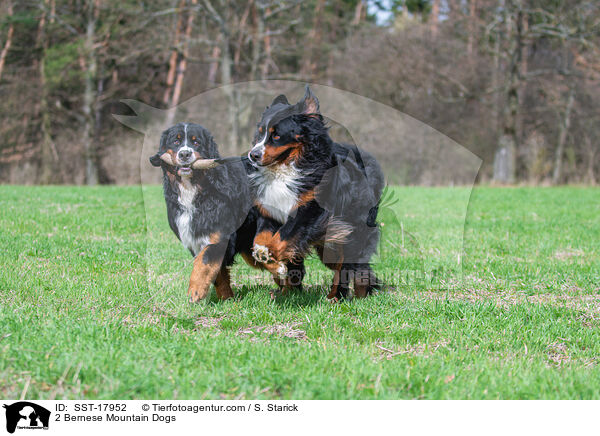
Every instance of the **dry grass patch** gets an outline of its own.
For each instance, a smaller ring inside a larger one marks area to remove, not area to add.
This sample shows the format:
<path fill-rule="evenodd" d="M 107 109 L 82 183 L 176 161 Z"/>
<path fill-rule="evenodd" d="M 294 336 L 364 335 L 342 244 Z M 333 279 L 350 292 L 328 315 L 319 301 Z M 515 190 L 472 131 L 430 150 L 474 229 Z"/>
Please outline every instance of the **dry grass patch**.
<path fill-rule="evenodd" d="M 433 354 L 441 348 L 445 348 L 449 345 L 450 341 L 446 340 L 442 340 L 430 343 L 421 343 L 408 345 L 404 348 L 396 350 L 393 350 L 383 346 L 379 343 L 374 345 L 383 352 L 379 357 L 381 359 L 385 359 L 389 360 L 396 356 L 406 354 L 417 356 L 421 356 L 427 358 Z"/>
<path fill-rule="evenodd" d="M 195 325 L 200 327 L 207 328 L 218 327 L 220 323 L 224 318 L 225 317 L 210 317 L 200 316 L 197 321 L 194 322 Z"/>
<path fill-rule="evenodd" d="M 582 311 L 589 315 L 587 322 L 594 321 L 600 316 L 600 295 L 586 294 L 582 295 L 572 294 L 557 294 L 545 293 L 530 295 L 520 291 L 508 290 L 510 291 L 500 290 L 496 291 L 472 289 L 463 289 L 465 290 L 453 291 L 440 290 L 442 291 L 429 290 L 418 293 L 413 296 L 407 296 L 405 297 L 415 301 L 423 299 L 442 301 L 448 300 L 453 301 L 466 301 L 471 303 L 488 302 L 492 301 L 499 307 L 507 308 L 519 304 L 529 303 L 549 305 L 569 309 Z"/>
<path fill-rule="evenodd" d="M 300 340 L 307 339 L 306 331 L 296 328 L 297 327 L 303 324 L 299 322 L 292 323 L 288 323 L 268 325 L 258 326 L 251 326 L 238 329 L 238 335 L 247 335 L 252 336 L 260 333 L 264 333 L 268 335 L 276 335 Z"/>

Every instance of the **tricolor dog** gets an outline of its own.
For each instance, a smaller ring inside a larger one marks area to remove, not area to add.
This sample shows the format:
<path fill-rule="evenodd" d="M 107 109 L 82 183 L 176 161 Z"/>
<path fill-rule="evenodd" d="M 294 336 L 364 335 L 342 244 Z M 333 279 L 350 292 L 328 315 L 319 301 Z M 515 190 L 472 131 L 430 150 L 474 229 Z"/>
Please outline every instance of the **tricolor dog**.
<path fill-rule="evenodd" d="M 233 263 L 235 254 L 240 253 L 247 259 L 251 259 L 251 251 L 255 230 L 255 213 L 253 209 L 246 171 L 239 158 L 234 158 L 225 165 L 218 165 L 228 160 L 220 158 L 216 145 L 209 131 L 199 124 L 180 123 L 162 132 L 158 153 L 150 158 L 151 165 L 162 168 L 164 195 L 166 202 L 169 225 L 184 246 L 194 257 L 193 269 L 190 279 L 188 294 L 191 301 L 196 302 L 207 297 L 211 284 L 215 284 L 218 299 L 228 299 L 234 296 L 230 283 L 229 268 Z"/>
<path fill-rule="evenodd" d="M 278 96 L 264 112 L 256 130 L 254 144 L 247 156 L 254 170 L 250 174 L 252 186 L 256 191 L 255 206 L 258 212 L 257 231 L 253 246 L 253 257 L 275 275 L 286 278 L 285 288 L 300 283 L 304 274 L 303 259 L 313 247 L 325 265 L 334 271 L 334 280 L 328 297 L 335 300 L 347 297 L 350 283 L 354 285 L 354 296 L 364 297 L 380 286 L 369 263 L 378 246 L 379 231 L 376 221 L 379 203 L 384 185 L 384 177 L 380 166 L 373 156 L 353 146 L 334 142 L 329 135 L 315 95 L 306 87 L 305 97 L 292 106 L 284 95 Z"/>

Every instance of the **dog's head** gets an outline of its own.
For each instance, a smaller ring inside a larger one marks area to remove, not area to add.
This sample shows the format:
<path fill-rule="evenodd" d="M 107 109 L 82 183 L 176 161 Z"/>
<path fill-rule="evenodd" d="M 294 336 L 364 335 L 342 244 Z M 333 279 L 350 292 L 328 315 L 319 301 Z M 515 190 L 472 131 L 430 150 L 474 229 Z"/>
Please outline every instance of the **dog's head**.
<path fill-rule="evenodd" d="M 307 85 L 304 97 L 294 105 L 290 105 L 285 95 L 278 95 L 264 112 L 255 132 L 253 147 L 248 154 L 249 161 L 256 166 L 269 166 L 293 161 L 303 154 L 303 149 L 307 142 L 305 124 L 308 119 L 315 119 L 322 124 L 322 117 L 319 112 L 319 102 Z"/>
<path fill-rule="evenodd" d="M 169 128 L 162 133 L 158 152 L 149 159 L 153 166 L 168 166 L 174 172 L 181 177 L 191 177 L 194 170 L 199 170 L 213 168 L 219 164 L 214 160 L 219 157 L 216 145 L 209 131 L 199 124 L 187 123 L 179 123 Z"/>

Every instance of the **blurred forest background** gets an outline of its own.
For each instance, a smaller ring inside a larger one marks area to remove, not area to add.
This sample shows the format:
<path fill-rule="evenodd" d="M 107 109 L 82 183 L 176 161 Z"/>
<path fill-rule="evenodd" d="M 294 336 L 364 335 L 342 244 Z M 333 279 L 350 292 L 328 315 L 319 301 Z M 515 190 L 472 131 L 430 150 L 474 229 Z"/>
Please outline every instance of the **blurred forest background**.
<path fill-rule="evenodd" d="M 333 86 L 385 103 L 439 130 L 484 159 L 479 182 L 546 184 L 579 183 L 596 184 L 600 177 L 600 3 L 596 0 L 251 0 L 232 2 L 221 0 L 0 0 L 0 183 L 57 184 L 138 183 L 141 135 L 116 122 L 110 114 L 129 114 L 130 109 L 118 101 L 123 98 L 136 99 L 158 108 L 171 108 L 204 91 L 225 84 L 259 79 L 268 91 L 269 79 L 297 80 Z M 248 150 L 251 133 L 259 115 L 239 109 L 239 95 L 229 97 L 230 148 Z M 394 142 L 394 138 L 373 138 L 377 141 Z M 404 180 L 405 183 L 429 183 L 421 180 Z"/>

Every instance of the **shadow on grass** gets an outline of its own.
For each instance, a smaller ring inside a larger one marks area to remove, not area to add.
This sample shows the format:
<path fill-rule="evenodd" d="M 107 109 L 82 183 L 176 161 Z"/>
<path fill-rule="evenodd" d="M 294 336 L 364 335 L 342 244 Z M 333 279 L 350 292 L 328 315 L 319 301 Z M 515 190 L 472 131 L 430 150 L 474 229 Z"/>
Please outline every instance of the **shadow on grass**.
<path fill-rule="evenodd" d="M 234 300 L 223 301 L 219 300 L 215 292 L 211 292 L 210 296 L 203 304 L 217 308 L 225 304 L 229 304 L 245 300 L 251 304 L 252 300 L 256 300 L 259 304 L 264 305 L 265 297 L 269 299 L 270 303 L 276 306 L 280 309 L 297 309 L 314 306 L 320 304 L 329 304 L 325 297 L 325 293 L 322 287 L 314 285 L 304 287 L 304 289 L 294 289 L 283 295 L 278 295 L 275 299 L 270 299 L 270 295 L 271 288 L 264 286 L 244 286 L 234 288 L 235 296 Z M 156 308 L 164 322 L 165 327 L 169 330 L 175 328 L 191 331 L 198 329 L 198 320 L 201 314 L 195 314 L 191 316 L 179 316 L 162 309 Z"/>
<path fill-rule="evenodd" d="M 294 289 L 289 291 L 284 295 L 277 295 L 273 301 L 275 305 L 282 308 L 305 307 L 310 307 L 319 304 L 328 304 L 325 298 L 326 292 L 324 292 L 323 287 L 316 285 L 306 286 L 302 289 Z"/>
<path fill-rule="evenodd" d="M 325 294 L 323 287 L 315 285 L 305 286 L 301 289 L 293 289 L 284 294 L 277 293 L 279 290 L 273 287 L 259 286 L 242 286 L 235 289 L 235 299 L 240 300 L 261 298 L 265 295 L 270 296 L 276 290 L 276 296 L 271 300 L 274 304 L 282 308 L 299 307 L 307 307 L 316 305 L 325 302 Z M 209 302 L 211 304 L 221 304 L 224 303 L 217 298 L 216 293 L 212 293 Z"/>
<path fill-rule="evenodd" d="M 172 314 L 161 309 L 157 309 L 162 315 L 167 328 L 170 330 L 174 327 L 187 330 L 194 330 L 197 326 L 196 327 L 197 316 L 187 317 L 176 316 Z"/>

